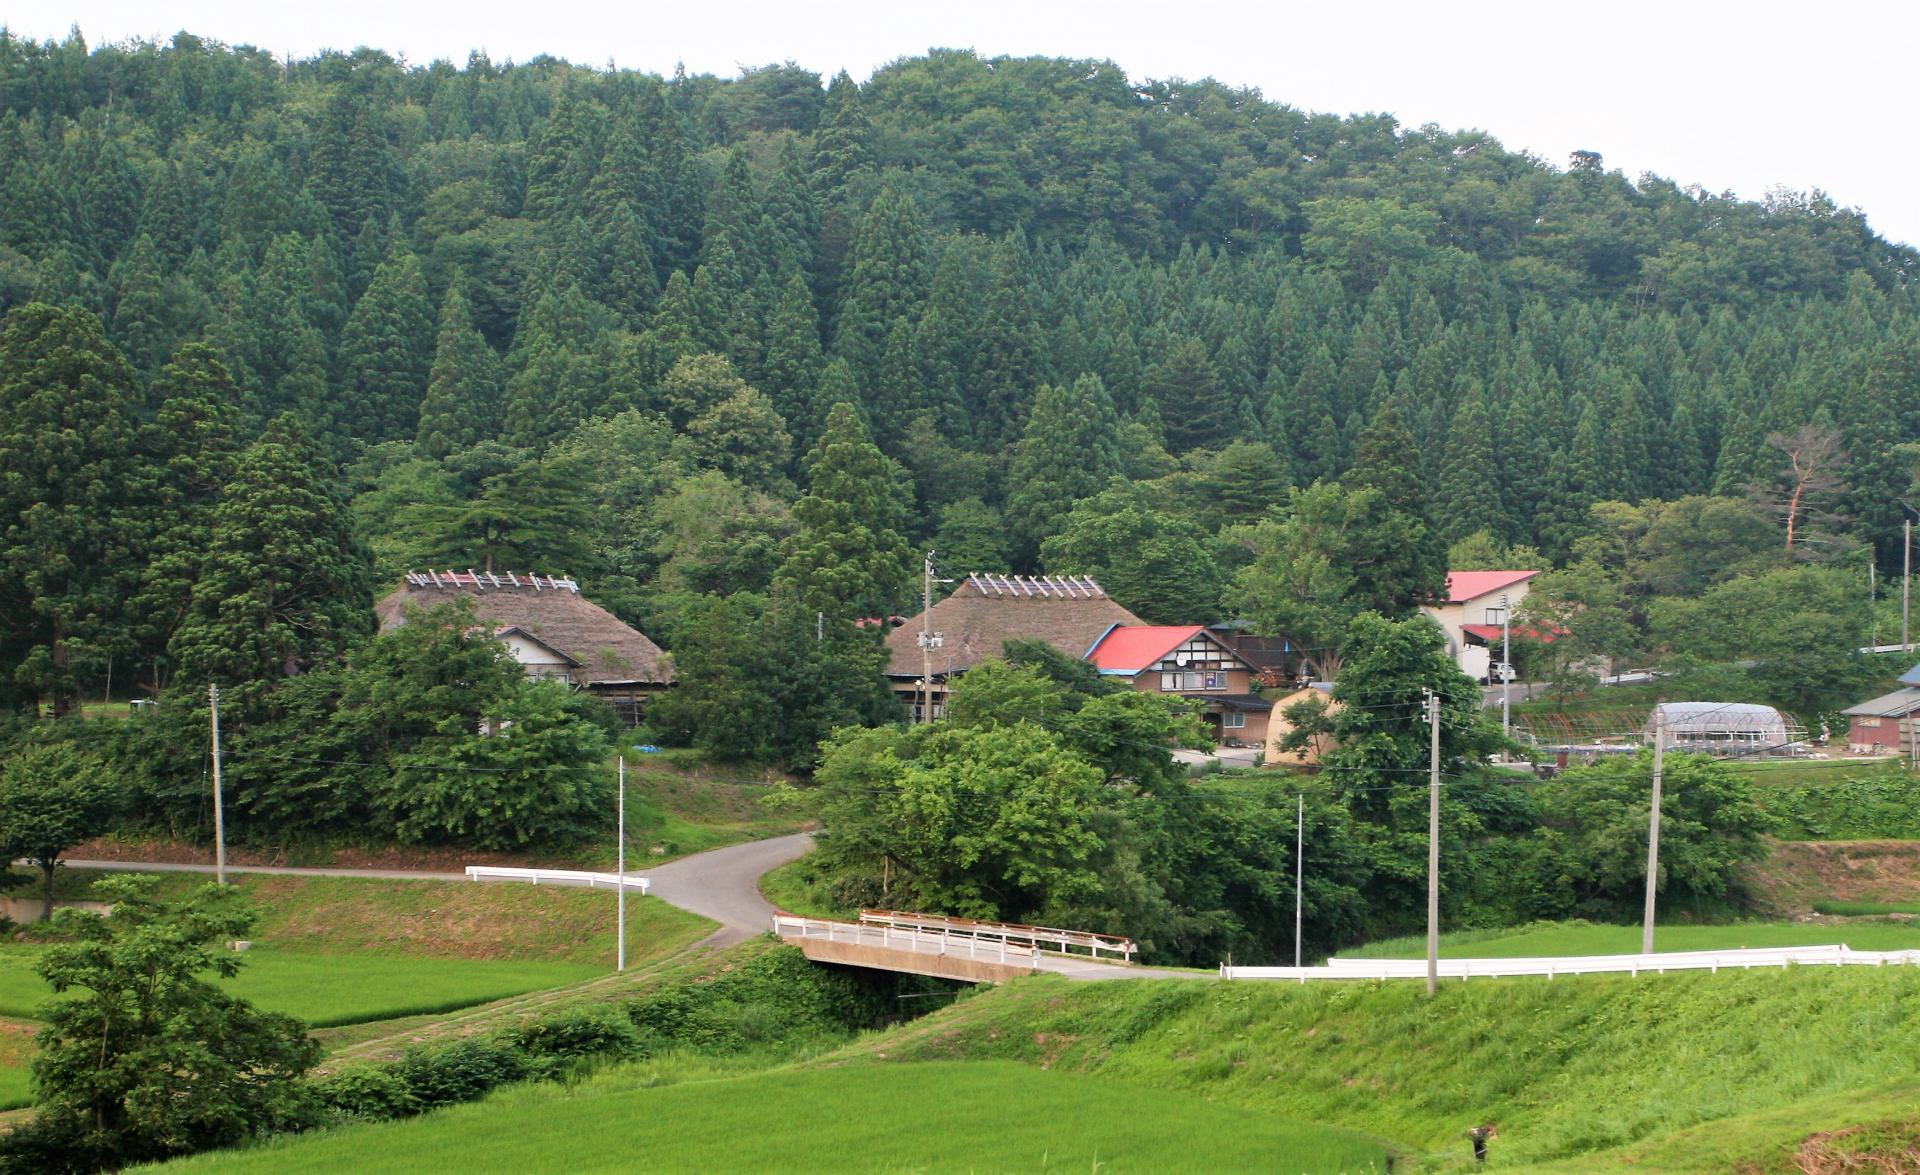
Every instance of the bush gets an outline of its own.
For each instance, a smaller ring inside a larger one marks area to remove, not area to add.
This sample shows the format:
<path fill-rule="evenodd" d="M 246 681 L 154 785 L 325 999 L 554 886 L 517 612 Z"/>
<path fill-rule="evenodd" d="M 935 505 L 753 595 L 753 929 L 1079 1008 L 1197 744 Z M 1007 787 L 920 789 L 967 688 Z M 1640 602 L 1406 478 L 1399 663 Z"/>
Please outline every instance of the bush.
<path fill-rule="evenodd" d="M 405 1078 L 393 1067 L 362 1065 L 348 1068 L 315 1082 L 315 1092 L 327 1110 L 337 1117 L 370 1121 L 382 1121 L 406 1117 L 420 1111 L 422 1103 Z"/>
<path fill-rule="evenodd" d="M 1760 805 L 1780 822 L 1778 836 L 1794 840 L 1920 839 L 1920 780 L 1907 775 L 1876 775 L 1850 778 L 1834 783 L 1807 784 L 1755 792 Z"/>
<path fill-rule="evenodd" d="M 533 1058 L 571 1059 L 585 1057 L 627 1058 L 640 1054 L 642 1047 L 641 1034 L 630 1017 L 610 1005 L 591 1005 L 568 1009 L 506 1031 L 502 1038 Z"/>
<path fill-rule="evenodd" d="M 528 1076 L 530 1066 L 526 1055 L 510 1045 L 483 1040 L 465 1040 L 435 1052 L 411 1051 L 397 1064 L 397 1074 L 423 1109 L 474 1100 L 497 1087 Z"/>

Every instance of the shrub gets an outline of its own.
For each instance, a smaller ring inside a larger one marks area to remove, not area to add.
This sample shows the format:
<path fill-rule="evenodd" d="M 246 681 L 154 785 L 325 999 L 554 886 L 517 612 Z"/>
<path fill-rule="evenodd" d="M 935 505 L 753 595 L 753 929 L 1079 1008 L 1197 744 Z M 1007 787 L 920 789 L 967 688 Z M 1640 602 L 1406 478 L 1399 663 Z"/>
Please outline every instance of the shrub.
<path fill-rule="evenodd" d="M 422 1103 L 405 1078 L 393 1067 L 362 1065 L 344 1069 L 315 1083 L 315 1092 L 327 1110 L 338 1117 L 374 1121 L 382 1121 L 410 1116 L 422 1109 Z"/>
<path fill-rule="evenodd" d="M 527 1076 L 530 1067 L 526 1055 L 511 1045 L 483 1040 L 465 1040 L 435 1052 L 411 1051 L 397 1064 L 397 1074 L 424 1109 L 474 1100 L 492 1089 Z"/>
<path fill-rule="evenodd" d="M 625 1058 L 637 1055 L 643 1049 L 641 1036 L 632 1019 L 613 1006 L 589 1005 L 565 1010 L 509 1030 L 502 1034 L 505 1041 L 532 1057 L 566 1059 L 589 1057 Z"/>

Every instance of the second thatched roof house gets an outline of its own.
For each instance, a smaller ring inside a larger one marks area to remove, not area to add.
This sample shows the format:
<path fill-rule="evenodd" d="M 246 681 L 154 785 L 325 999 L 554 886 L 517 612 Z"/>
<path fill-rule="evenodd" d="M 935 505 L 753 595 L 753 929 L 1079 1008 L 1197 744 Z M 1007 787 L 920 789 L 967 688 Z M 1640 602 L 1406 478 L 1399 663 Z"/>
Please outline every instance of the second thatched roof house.
<path fill-rule="evenodd" d="M 953 593 L 925 613 L 890 631 L 885 639 L 890 658 L 886 673 L 897 695 L 916 720 L 920 717 L 922 673 L 931 669 L 927 700 L 934 718 L 943 715 L 948 681 L 985 659 L 1001 656 L 1007 640 L 1039 639 L 1069 657 L 1082 660 L 1114 626 L 1142 624 L 1139 618 L 1117 603 L 1091 578 L 1080 576 L 1011 576 L 974 573 L 961 582 Z M 929 656 L 922 656 L 922 632 L 931 633 Z"/>
<path fill-rule="evenodd" d="M 570 578 L 512 573 L 410 571 L 401 585 L 374 606 L 382 632 L 404 624 L 409 610 L 423 610 L 461 599 L 471 601 L 476 617 L 489 626 L 533 676 L 562 676 L 613 704 L 631 722 L 646 698 L 674 684 L 673 672 L 663 650 L 648 637 L 582 596 L 578 582 Z"/>

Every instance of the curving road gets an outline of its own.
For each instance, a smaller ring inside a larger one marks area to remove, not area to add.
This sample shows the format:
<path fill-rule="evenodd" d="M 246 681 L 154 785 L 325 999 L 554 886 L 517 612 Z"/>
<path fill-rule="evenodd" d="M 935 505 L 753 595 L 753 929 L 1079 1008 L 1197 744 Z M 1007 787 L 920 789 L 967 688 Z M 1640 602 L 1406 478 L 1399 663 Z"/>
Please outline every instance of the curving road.
<path fill-rule="evenodd" d="M 757 882 L 763 874 L 804 854 L 811 845 L 811 834 L 802 833 L 719 848 L 634 872 L 648 878 L 652 896 L 720 923 L 720 929 L 700 944 L 714 947 L 729 946 L 767 931 L 775 908 L 760 895 Z M 468 880 L 465 873 L 346 868 L 228 865 L 228 873 L 411 880 Z M 207 864 L 70 859 L 62 862 L 68 867 L 103 871 L 215 873 L 215 866 Z"/>
<path fill-rule="evenodd" d="M 710 850 L 646 869 L 650 895 L 720 923 L 722 927 L 701 944 L 723 948 L 767 932 L 776 908 L 761 895 L 757 885 L 761 875 L 804 854 L 812 844 L 811 834 L 801 833 Z"/>

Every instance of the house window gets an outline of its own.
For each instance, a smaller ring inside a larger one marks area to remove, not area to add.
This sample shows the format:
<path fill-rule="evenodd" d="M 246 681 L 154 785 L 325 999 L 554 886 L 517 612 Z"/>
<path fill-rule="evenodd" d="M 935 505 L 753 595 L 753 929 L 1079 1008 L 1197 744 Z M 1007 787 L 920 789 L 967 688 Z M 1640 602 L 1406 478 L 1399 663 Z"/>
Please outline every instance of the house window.
<path fill-rule="evenodd" d="M 1161 672 L 1160 677 L 1160 687 L 1162 691 L 1178 691 L 1181 687 L 1182 674 L 1175 672 Z"/>
<path fill-rule="evenodd" d="M 1856 725 L 1862 728 L 1879 728 L 1882 724 L 1882 719 L 1879 717 L 1861 717 L 1855 719 Z"/>
<path fill-rule="evenodd" d="M 1244 712 L 1236 711 L 1231 711 L 1223 714 L 1222 719 L 1222 727 L 1228 729 L 1239 729 L 1246 727 L 1246 716 Z"/>
<path fill-rule="evenodd" d="M 1507 609 L 1500 607 L 1490 607 L 1485 610 L 1485 624 L 1492 626 L 1500 626 L 1506 622 Z"/>

